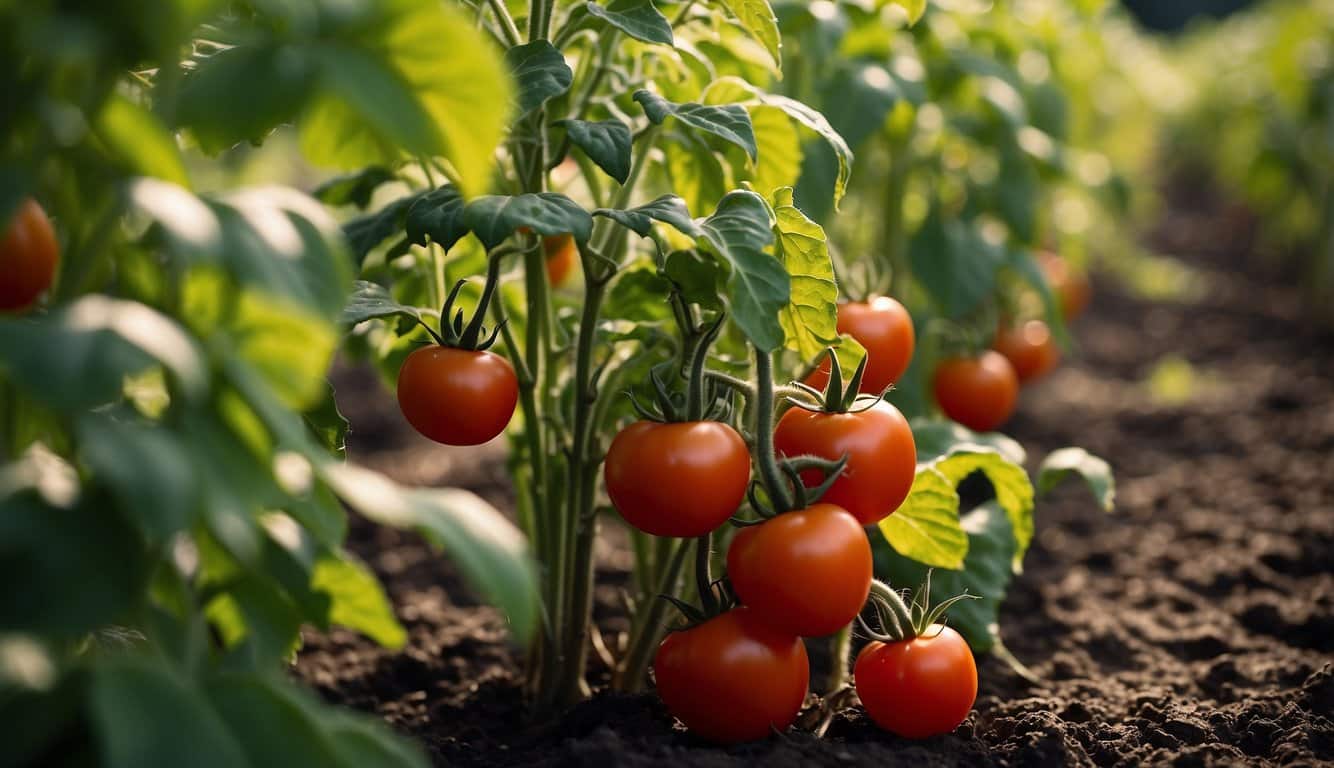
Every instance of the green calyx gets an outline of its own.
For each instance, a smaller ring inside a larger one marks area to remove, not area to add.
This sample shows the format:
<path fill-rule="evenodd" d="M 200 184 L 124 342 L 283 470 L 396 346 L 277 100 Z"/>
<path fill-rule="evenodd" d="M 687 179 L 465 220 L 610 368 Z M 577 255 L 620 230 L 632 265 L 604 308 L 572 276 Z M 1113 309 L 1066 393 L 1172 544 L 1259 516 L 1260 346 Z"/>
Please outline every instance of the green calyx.
<path fill-rule="evenodd" d="M 868 601 L 875 609 L 882 630 L 872 629 L 860 615 L 858 620 L 863 631 L 874 640 L 887 643 L 902 642 L 927 635 L 933 626 L 938 623 L 953 604 L 966 599 L 979 599 L 979 596 L 966 593 L 954 596 L 934 606 L 930 606 L 930 571 L 928 571 L 926 580 L 911 596 L 911 603 L 906 603 L 902 594 L 880 580 L 873 580 Z"/>
<path fill-rule="evenodd" d="M 793 405 L 808 410 L 830 413 L 857 413 L 873 407 L 881 400 L 881 396 L 866 395 L 858 393 L 868 361 L 867 355 L 862 357 L 852 377 L 845 387 L 842 369 L 834 349 L 830 347 L 826 352 L 830 366 L 829 380 L 823 392 L 801 382 L 794 382 L 794 386 L 810 397 L 810 402 L 794 397 L 785 398 Z"/>

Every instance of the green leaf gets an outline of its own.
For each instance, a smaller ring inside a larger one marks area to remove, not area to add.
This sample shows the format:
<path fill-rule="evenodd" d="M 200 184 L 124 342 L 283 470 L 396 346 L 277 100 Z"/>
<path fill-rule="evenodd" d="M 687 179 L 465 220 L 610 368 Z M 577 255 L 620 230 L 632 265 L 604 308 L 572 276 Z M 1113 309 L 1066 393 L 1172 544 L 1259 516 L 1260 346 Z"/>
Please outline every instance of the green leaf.
<path fill-rule="evenodd" d="M 343 556 L 326 556 L 317 561 L 311 579 L 311 589 L 328 595 L 331 600 L 329 619 L 331 623 L 361 632 L 382 646 L 393 650 L 400 649 L 406 642 L 407 634 L 395 616 L 390 603 L 376 577 L 364 566 Z"/>
<path fill-rule="evenodd" d="M 392 236 L 405 232 L 407 212 L 426 192 L 418 192 L 393 201 L 376 212 L 355 218 L 343 225 L 343 233 L 351 249 L 355 263 L 360 265 L 371 251 Z"/>
<path fill-rule="evenodd" d="M 111 768 L 141 768 L 145 766 L 196 766 L 200 768 L 231 768 L 248 764 L 245 751 L 209 703 L 165 665 L 153 665 L 149 661 L 126 658 L 101 659 L 93 668 L 89 696 L 89 716 L 105 765 Z"/>
<path fill-rule="evenodd" d="M 1007 516 L 1013 533 L 1014 543 L 1013 569 L 1017 572 L 1022 571 L 1022 561 L 1034 533 L 1034 489 L 1023 467 L 1008 461 L 997 451 L 958 452 L 936 462 L 933 467 L 956 486 L 966 477 L 978 471 L 982 472 L 991 484 L 996 494 L 996 500 Z"/>
<path fill-rule="evenodd" d="M 778 258 L 790 277 L 790 300 L 778 317 L 785 334 L 787 347 L 798 352 L 803 360 L 812 360 L 838 341 L 837 320 L 838 290 L 824 230 L 794 206 L 792 187 L 785 187 L 776 191 L 772 201 L 775 216 L 774 231 Z"/>
<path fill-rule="evenodd" d="M 97 118 L 95 128 L 97 136 L 133 175 L 159 178 L 185 187 L 189 187 L 189 178 L 175 138 L 150 111 L 118 95 L 114 95 L 106 102 Z"/>
<path fill-rule="evenodd" d="M 883 64 L 875 62 L 853 61 L 842 66 L 829 84 L 830 92 L 840 94 L 838 99 L 826 99 L 821 105 L 821 110 L 831 125 L 850 147 L 859 147 L 864 140 L 878 134 L 883 129 L 887 117 L 900 99 L 900 93 L 892 74 Z"/>
<path fill-rule="evenodd" d="M 775 241 L 768 205 L 759 195 L 748 191 L 734 191 L 724 197 L 714 214 L 703 222 L 698 243 L 724 259 L 732 268 L 727 284 L 733 320 L 754 345 L 765 351 L 772 352 L 784 345 L 784 331 L 778 316 L 787 306 L 791 297 L 789 276 L 780 261 L 764 250 Z"/>
<path fill-rule="evenodd" d="M 644 42 L 672 45 L 674 41 L 671 24 L 668 19 L 659 12 L 650 0 L 613 0 L 605 7 L 591 1 L 584 6 L 590 15 L 601 19 L 630 36 Z"/>
<path fill-rule="evenodd" d="M 955 318 L 968 314 L 993 292 L 997 272 L 1007 259 L 1004 249 L 985 241 L 970 223 L 952 219 L 946 222 L 938 208 L 934 207 L 910 242 L 909 255 L 914 276 L 918 279 L 946 317 Z"/>
<path fill-rule="evenodd" d="M 291 121 L 311 97 L 315 81 L 315 68 L 305 49 L 266 41 L 258 45 L 238 45 L 204 56 L 196 56 L 182 81 L 176 117 L 180 125 L 187 127 L 205 152 L 214 155 L 241 142 L 259 143 L 280 124 Z"/>
<path fill-rule="evenodd" d="M 980 452 L 990 450 L 1000 453 L 1009 462 L 1022 466 L 1026 460 L 1026 452 L 1018 442 L 1001 433 L 975 433 L 949 420 L 936 418 L 932 419 L 914 419 L 911 424 L 916 446 L 918 465 L 930 463 L 958 452 Z"/>
<path fill-rule="evenodd" d="M 935 604 L 965 592 L 981 599 L 959 601 L 948 610 L 948 623 L 963 634 L 976 654 L 991 650 L 999 638 L 999 611 L 1012 577 L 1011 563 L 1015 553 L 1014 538 L 1007 517 L 993 501 L 972 510 L 961 517 L 960 524 L 968 536 L 968 552 L 962 570 L 937 570 L 931 573 L 931 603 Z M 915 588 L 926 581 L 928 566 L 898 554 L 883 545 L 875 545 L 875 572 L 896 588 Z"/>
<path fill-rule="evenodd" d="M 360 209 L 364 209 L 369 205 L 374 194 L 381 185 L 399 180 L 398 174 L 387 168 L 379 166 L 373 166 L 354 173 L 334 177 L 322 183 L 311 193 L 313 197 L 330 206 L 354 205 Z"/>
<path fill-rule="evenodd" d="M 156 179 L 138 178 L 128 182 L 126 189 L 131 209 L 154 221 L 163 232 L 166 244 L 171 251 L 185 259 L 206 262 L 217 261 L 223 248 L 222 228 L 217 216 L 205 202 L 180 185 Z"/>
<path fill-rule="evenodd" d="M 73 414 L 120 398 L 125 377 L 144 371 L 155 363 L 163 365 L 174 377 L 179 389 L 189 400 L 198 398 L 209 388 L 206 365 L 193 339 L 173 320 L 144 305 L 92 293 L 78 299 L 53 314 L 32 319 L 0 318 L 0 368 L 28 395 L 58 411 Z"/>
<path fill-rule="evenodd" d="M 754 188 L 766 195 L 772 194 L 775 190 L 796 184 L 800 176 L 802 156 L 800 135 L 795 125 L 780 108 L 764 105 L 752 105 L 747 107 L 757 142 L 758 154 L 750 179 Z"/>
<path fill-rule="evenodd" d="M 410 318 L 422 322 L 426 322 L 418 308 L 401 304 L 394 300 L 387 289 L 377 284 L 365 281 L 357 281 L 341 317 L 341 323 L 349 327 L 371 319 L 398 316 Z"/>
<path fill-rule="evenodd" d="M 255 572 L 241 575 L 228 584 L 227 588 L 206 607 L 206 614 L 211 624 L 217 629 L 225 648 L 254 666 L 272 665 L 291 658 L 300 645 L 300 631 L 303 615 L 292 597 L 280 589 L 273 579 L 257 568 Z"/>
<path fill-rule="evenodd" d="M 833 128 L 821 113 L 794 99 L 782 95 L 766 94 L 762 97 L 763 103 L 779 107 L 791 118 L 819 136 L 835 154 L 838 164 L 838 173 L 834 187 L 834 203 L 835 209 L 844 196 L 850 176 L 853 159 L 853 154 L 841 135 Z"/>
<path fill-rule="evenodd" d="M 521 643 L 530 637 L 537 619 L 536 575 L 522 535 L 506 518 L 480 498 L 470 492 L 452 489 L 407 489 L 399 486 L 380 474 L 350 465 L 328 465 L 323 468 L 325 480 L 346 503 L 363 515 L 380 524 L 417 530 L 443 549 L 458 564 L 470 583 L 509 617 L 512 631 Z"/>
<path fill-rule="evenodd" d="M 743 149 L 752 161 L 756 160 L 758 151 L 749 114 L 744 107 L 736 104 L 718 105 L 706 105 L 695 103 L 676 104 L 646 90 L 639 90 L 634 93 L 634 100 L 640 103 L 651 122 L 660 126 L 670 115 L 691 127 L 718 137 Z"/>
<path fill-rule="evenodd" d="M 1106 511 L 1110 511 L 1114 508 L 1115 492 L 1114 477 L 1110 466 L 1106 461 L 1078 447 L 1068 447 L 1051 452 L 1043 461 L 1039 469 L 1037 485 L 1037 494 L 1043 495 L 1049 492 L 1071 474 L 1076 474 L 1082 477 L 1099 504 Z"/>
<path fill-rule="evenodd" d="M 325 716 L 325 730 L 334 741 L 336 749 L 348 768 L 371 766 L 378 768 L 429 768 L 429 763 L 417 745 L 391 731 L 380 722 L 367 717 L 354 717 L 341 713 L 332 713 Z"/>
<path fill-rule="evenodd" d="M 768 0 L 720 0 L 721 4 L 736 18 L 740 25 L 749 35 L 762 44 L 772 59 L 775 66 L 781 66 L 781 40 L 778 22 Z"/>
<path fill-rule="evenodd" d="M 698 238 L 701 234 L 701 230 L 691 217 L 684 201 L 679 196 L 669 194 L 661 196 L 650 202 L 632 209 L 620 210 L 601 208 L 594 211 L 593 215 L 606 217 L 633 231 L 642 237 L 648 237 L 654 220 L 668 224 L 689 237 Z"/>
<path fill-rule="evenodd" d="M 924 14 L 926 10 L 928 0 L 887 0 L 890 4 L 899 6 L 906 12 L 910 24 L 915 24 Z"/>
<path fill-rule="evenodd" d="M 425 246 L 429 242 L 434 242 L 447 252 L 469 232 L 464 219 L 465 202 L 457 189 L 451 185 L 446 185 L 418 197 L 407 210 L 405 225 L 408 241 L 416 245 Z"/>
<path fill-rule="evenodd" d="M 518 86 L 519 113 L 525 115 L 539 108 L 548 100 L 566 93 L 573 80 L 573 74 L 560 51 L 545 39 L 508 48 L 505 54 L 505 60 Z"/>
<path fill-rule="evenodd" d="M 464 221 L 488 250 L 496 247 L 523 226 L 538 234 L 546 236 L 570 233 L 578 243 L 586 243 L 591 235 L 592 216 L 578 204 L 563 194 L 544 192 L 523 194 L 516 196 L 485 196 L 477 198 L 466 205 Z"/>
<path fill-rule="evenodd" d="M 213 705 L 232 731 L 239 736 L 250 765 L 318 765 L 335 766 L 344 764 L 335 750 L 333 741 L 324 733 L 314 714 L 317 704 L 292 685 L 255 674 L 223 673 L 214 676 L 207 682 L 207 694 Z"/>
<path fill-rule="evenodd" d="M 81 454 L 99 481 L 108 485 L 115 494 L 123 512 L 135 520 L 151 542 L 161 543 L 177 532 L 189 528 L 193 523 L 198 501 L 194 471 L 187 454 L 173 433 L 146 423 L 133 423 L 98 414 L 86 414 L 79 419 L 77 429 Z"/>
<path fill-rule="evenodd" d="M 632 159 L 631 151 L 632 139 L 630 130 L 621 120 L 613 119 L 596 122 L 569 119 L 559 121 L 555 124 L 564 126 L 571 143 L 583 150 L 591 160 L 610 176 L 623 185 L 628 178 Z"/>
<path fill-rule="evenodd" d="M 968 538 L 959 521 L 959 498 L 954 484 L 930 466 L 919 469 L 907 499 L 895 512 L 878 523 L 879 529 L 890 546 L 901 555 L 928 566 L 957 570 L 963 567 L 968 548 Z"/>
<path fill-rule="evenodd" d="M 714 259 L 706 258 L 698 252 L 693 250 L 671 252 L 665 261 L 664 272 L 686 302 L 697 304 L 709 309 L 723 309 L 720 298 L 727 276 L 727 271 L 724 266 Z"/>
<path fill-rule="evenodd" d="M 325 376 L 331 365 L 338 343 L 338 338 L 332 325 L 297 306 L 287 305 L 252 291 L 244 291 L 237 297 L 227 330 L 236 342 L 235 351 L 261 375 L 284 405 L 296 411 L 303 411 L 317 404 L 327 391 Z"/>

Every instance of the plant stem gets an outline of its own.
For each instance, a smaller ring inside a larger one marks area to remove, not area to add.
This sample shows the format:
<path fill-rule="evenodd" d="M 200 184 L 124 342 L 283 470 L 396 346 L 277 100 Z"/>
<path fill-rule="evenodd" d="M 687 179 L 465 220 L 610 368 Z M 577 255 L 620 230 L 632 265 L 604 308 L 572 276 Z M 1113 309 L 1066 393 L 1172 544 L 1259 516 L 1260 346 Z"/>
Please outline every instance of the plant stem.
<path fill-rule="evenodd" d="M 836 693 L 847 684 L 849 676 L 850 655 L 852 643 L 852 625 L 850 624 L 841 629 L 829 639 L 830 663 L 830 673 L 824 689 L 824 696 L 829 697 Z"/>
<path fill-rule="evenodd" d="M 512 47 L 521 44 L 522 40 L 518 28 L 509 12 L 504 0 L 487 0 L 500 23 L 505 42 Z"/>
<path fill-rule="evenodd" d="M 618 689 L 630 692 L 641 690 L 646 674 L 651 651 L 658 645 L 662 632 L 663 617 L 670 602 L 658 595 L 676 596 L 678 582 L 689 546 L 689 540 L 678 540 L 662 539 L 675 545 L 657 584 L 657 595 L 652 596 L 646 604 L 639 606 L 639 621 L 633 626 L 624 660 L 615 677 L 614 684 Z"/>
<path fill-rule="evenodd" d="M 785 512 L 792 508 L 792 501 L 777 462 L 773 442 L 774 394 L 772 374 L 772 361 L 770 353 L 756 348 L 755 352 L 757 381 L 755 392 L 755 422 L 756 460 L 765 489 L 776 512 Z"/>
<path fill-rule="evenodd" d="M 711 564 L 712 548 L 712 532 L 699 536 L 696 540 L 696 556 L 695 567 L 696 587 L 698 591 L 702 606 L 706 615 L 714 615 L 718 609 L 718 603 L 713 593 L 712 586 Z"/>

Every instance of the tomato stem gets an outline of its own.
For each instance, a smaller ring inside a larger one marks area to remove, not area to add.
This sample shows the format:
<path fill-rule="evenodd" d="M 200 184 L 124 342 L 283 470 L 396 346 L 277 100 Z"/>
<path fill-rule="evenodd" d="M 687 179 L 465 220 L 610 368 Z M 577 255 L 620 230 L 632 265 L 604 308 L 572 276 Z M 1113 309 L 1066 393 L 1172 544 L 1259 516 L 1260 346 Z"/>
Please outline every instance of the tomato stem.
<path fill-rule="evenodd" d="M 755 350 L 756 385 L 755 390 L 755 437 L 756 445 L 755 458 L 765 489 L 775 513 L 785 512 L 793 508 L 775 453 L 773 439 L 775 395 L 773 382 L 771 353 L 757 348 Z"/>
<path fill-rule="evenodd" d="M 634 692 L 640 690 L 646 678 L 648 662 L 662 635 L 664 616 L 671 602 L 663 597 L 675 597 L 686 554 L 690 547 L 689 540 L 659 539 L 673 544 L 668 561 L 657 582 L 655 596 L 650 594 L 648 602 L 638 607 L 623 662 L 615 677 L 614 684 L 623 691 Z"/>
<path fill-rule="evenodd" d="M 713 592 L 712 585 L 711 565 L 712 547 L 712 531 L 701 536 L 696 539 L 696 552 L 695 569 L 696 583 L 699 596 L 705 615 L 710 617 L 716 615 L 719 609 L 719 604 Z"/>

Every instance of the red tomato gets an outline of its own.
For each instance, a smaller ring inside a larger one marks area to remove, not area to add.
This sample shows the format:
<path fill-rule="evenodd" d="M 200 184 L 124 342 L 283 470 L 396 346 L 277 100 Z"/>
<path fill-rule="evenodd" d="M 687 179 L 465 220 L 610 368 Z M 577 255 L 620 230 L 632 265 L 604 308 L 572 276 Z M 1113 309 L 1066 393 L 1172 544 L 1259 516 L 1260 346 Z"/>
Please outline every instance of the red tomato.
<path fill-rule="evenodd" d="M 916 473 L 915 441 L 907 421 L 894 405 L 881 401 L 868 410 L 855 413 L 825 413 L 792 408 L 783 415 L 775 429 L 774 442 L 776 452 L 785 457 L 810 455 L 836 460 L 846 453 L 849 458 L 844 471 L 820 500 L 847 510 L 863 525 L 871 525 L 893 513 L 907 497 Z M 824 478 L 818 470 L 802 472 L 802 480 L 807 486 L 816 487 Z"/>
<path fill-rule="evenodd" d="M 760 619 L 785 633 L 802 636 L 822 636 L 831 634 L 852 622 L 867 600 L 872 578 L 872 554 L 868 539 L 859 521 L 841 507 L 819 502 L 803 510 L 784 513 L 758 525 L 746 527 L 736 534 L 727 554 L 727 571 L 736 594 Z"/>
<path fill-rule="evenodd" d="M 493 352 L 464 350 L 431 344 L 415 351 L 404 362 L 399 373 L 397 392 L 400 407 L 407 421 L 421 434 L 443 444 L 464 446 L 485 443 L 502 433 L 512 417 L 518 397 L 517 377 L 509 361 Z"/>
<path fill-rule="evenodd" d="M 668 635 L 656 653 L 654 668 L 658 693 L 670 712 L 700 737 L 724 744 L 762 739 L 774 730 L 783 731 L 795 720 L 808 690 L 809 666 L 805 646 L 799 638 L 773 630 L 743 605 L 697 626 Z"/>
<path fill-rule="evenodd" d="M 1015 408 L 1018 392 L 1018 379 L 1013 367 L 1005 357 L 993 350 L 988 350 L 974 358 L 955 358 L 943 360 L 937 367 L 933 380 L 933 389 L 937 402 L 947 417 L 972 430 L 982 432 L 994 430 L 1007 420 Z"/>
<path fill-rule="evenodd" d="M 1049 373 L 1058 364 L 1060 354 L 1047 324 L 1040 320 L 1031 320 L 1018 327 L 1006 325 L 1000 328 L 992 347 L 1004 356 L 1012 365 L 1020 383 L 1030 381 Z"/>
<path fill-rule="evenodd" d="M 905 738 L 920 739 L 953 731 L 967 716 L 976 698 L 978 682 L 974 658 L 965 640 L 951 628 L 937 624 L 932 626 L 924 636 L 893 643 L 870 642 L 860 653 L 854 666 L 854 679 L 857 692 L 869 716 L 882 728 Z"/>
<path fill-rule="evenodd" d="M 576 243 L 572 235 L 568 234 L 543 237 L 543 245 L 546 258 L 546 265 L 550 286 L 555 287 L 561 285 L 569 275 L 578 257 L 578 251 Z"/>
<path fill-rule="evenodd" d="M 1066 321 L 1071 321 L 1083 313 L 1091 300 L 1091 285 L 1087 275 L 1081 271 L 1073 267 L 1065 260 L 1053 253 L 1044 252 L 1039 254 L 1039 264 L 1050 287 L 1061 307 L 1063 316 Z"/>
<path fill-rule="evenodd" d="M 41 206 L 31 197 L 21 202 L 14 216 L 0 241 L 0 311 L 22 310 L 34 302 L 52 285 L 59 260 L 59 246 L 53 227 Z"/>
<path fill-rule="evenodd" d="M 631 526 L 655 536 L 696 537 L 717 529 L 736 511 L 744 498 L 750 474 L 750 455 L 743 438 L 729 425 L 712 421 L 665 423 L 639 421 L 625 428 L 615 437 L 607 453 L 604 470 L 606 488 L 614 506 Z"/>
<path fill-rule="evenodd" d="M 838 313 L 837 330 L 853 337 L 867 350 L 867 363 L 859 389 L 863 393 L 879 395 L 902 375 L 909 365 L 915 346 L 914 330 L 911 317 L 901 303 L 890 297 L 880 296 L 865 302 L 851 302 L 840 305 Z M 827 360 L 805 380 L 808 385 L 823 390 L 828 383 L 830 368 Z M 852 375 L 853 371 L 844 371 L 844 382 Z"/>

